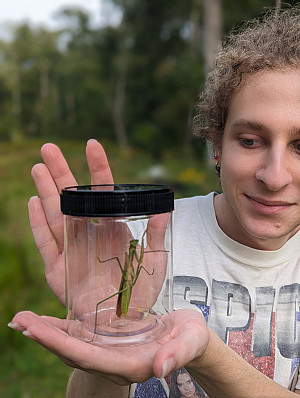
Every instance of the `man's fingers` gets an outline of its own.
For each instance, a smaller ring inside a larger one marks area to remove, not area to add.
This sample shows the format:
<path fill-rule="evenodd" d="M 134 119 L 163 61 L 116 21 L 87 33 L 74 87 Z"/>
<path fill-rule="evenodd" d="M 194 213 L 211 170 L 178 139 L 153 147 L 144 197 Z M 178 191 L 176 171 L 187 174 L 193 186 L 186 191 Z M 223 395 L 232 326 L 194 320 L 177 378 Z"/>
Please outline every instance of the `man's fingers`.
<path fill-rule="evenodd" d="M 65 330 L 59 328 L 59 326 L 63 326 L 63 320 L 56 319 L 49 317 L 41 317 L 36 314 L 29 311 L 26 311 L 16 314 L 11 322 L 8 326 L 23 333 L 26 336 L 36 341 L 51 352 L 58 356 L 61 359 L 68 365 L 74 367 L 80 367 L 80 363 L 77 361 L 76 354 L 74 362 L 72 356 L 72 351 L 76 351 L 76 343 L 85 344 L 76 339 L 73 338 L 67 334 Z M 81 355 L 81 361 L 84 355 Z M 66 330 L 66 322 L 65 324 L 65 328 Z"/>
<path fill-rule="evenodd" d="M 11 324 L 15 325 L 14 329 L 21 331 L 25 330 L 29 331 L 29 328 L 37 326 L 35 327 L 39 328 L 45 326 L 55 328 L 66 335 L 67 335 L 67 326 L 69 321 L 62 319 L 52 317 L 48 316 L 40 316 L 30 311 L 22 311 L 15 315 L 12 320 Z"/>
<path fill-rule="evenodd" d="M 51 143 L 48 143 L 42 146 L 41 151 L 42 157 L 60 193 L 64 187 L 77 185 L 77 182 L 72 174 L 66 161 L 59 148 L 55 145 Z M 104 150 L 100 143 L 96 140 L 92 139 L 88 141 L 86 148 L 87 161 L 91 175 L 91 184 L 113 184 L 113 179 L 107 158 Z"/>
<path fill-rule="evenodd" d="M 40 253 L 45 265 L 45 273 L 50 286 L 61 302 L 64 302 L 64 290 L 65 292 L 64 283 L 64 259 L 62 253 L 61 255 L 56 241 L 50 230 L 40 198 L 34 197 L 30 199 L 28 204 L 29 218 L 31 227 L 36 245 Z"/>
<path fill-rule="evenodd" d="M 55 145 L 51 143 L 47 143 L 42 146 L 41 151 L 42 157 L 56 185 L 58 192 L 60 193 L 62 189 L 68 186 L 72 186 L 77 185 L 77 183 L 73 175 L 70 170 L 68 165 L 62 153 L 59 148 Z"/>
<path fill-rule="evenodd" d="M 182 368 L 187 363 L 199 356 L 204 352 L 208 344 L 209 339 L 209 335 L 205 320 L 203 316 L 199 311 L 193 310 L 179 310 L 172 313 L 167 322 L 171 322 L 172 332 L 172 338 L 157 351 L 154 357 L 153 364 L 153 371 L 156 377 L 164 377 L 172 371 Z"/>
<path fill-rule="evenodd" d="M 68 329 L 70 322 L 74 322 L 76 321 L 71 321 L 66 319 L 62 319 L 50 316 L 41 316 L 40 318 L 44 321 L 48 323 L 50 325 L 68 334 Z"/>
<path fill-rule="evenodd" d="M 63 231 L 63 217 L 60 208 L 60 199 L 59 194 L 62 188 L 72 185 L 76 185 L 76 181 L 71 172 L 65 159 L 60 150 L 55 144 L 47 143 L 41 147 L 41 153 L 45 164 L 36 164 L 32 169 L 31 173 L 37 189 L 48 225 L 62 253 L 64 240 Z M 39 248 L 44 246 L 44 241 L 41 238 L 38 246 Z M 33 210 L 31 213 L 31 219 L 34 217 Z M 45 222 L 42 227 L 46 227 Z M 37 233 L 35 238 L 37 242 Z M 36 228 L 39 225 L 35 225 Z"/>
<path fill-rule="evenodd" d="M 29 217 L 31 227 L 36 245 L 44 261 L 46 266 L 50 266 L 56 263 L 59 252 L 57 244 L 49 228 L 42 204 L 40 198 L 36 197 L 32 197 L 29 201 L 28 205 Z"/>
<path fill-rule="evenodd" d="M 49 226 L 58 244 L 61 252 L 63 248 L 63 217 L 60 208 L 60 199 L 55 182 L 52 177 L 47 167 L 43 164 L 36 164 L 32 169 L 31 173 L 38 191 L 39 196 L 41 200 L 45 215 Z"/>
<path fill-rule="evenodd" d="M 91 176 L 91 184 L 113 184 L 113 178 L 105 152 L 102 146 L 97 140 L 92 139 L 87 142 L 86 151 L 87 161 Z"/>
<path fill-rule="evenodd" d="M 169 220 L 169 213 L 165 213 L 161 214 L 158 214 L 151 217 L 148 224 L 147 231 L 147 244 L 151 250 L 166 250 L 165 245 L 165 235 Z"/>
<path fill-rule="evenodd" d="M 86 370 L 92 373 L 101 373 L 111 375 L 128 375 L 128 377 L 133 377 L 136 370 L 140 365 L 137 361 L 133 361 L 128 355 L 128 351 L 108 348 L 86 343 L 67 334 L 65 330 L 68 321 L 65 321 L 50 317 L 41 317 L 29 311 L 17 313 L 9 325 L 31 338 L 59 357 L 66 363 L 71 366 Z M 123 384 L 126 384 L 123 378 Z"/>

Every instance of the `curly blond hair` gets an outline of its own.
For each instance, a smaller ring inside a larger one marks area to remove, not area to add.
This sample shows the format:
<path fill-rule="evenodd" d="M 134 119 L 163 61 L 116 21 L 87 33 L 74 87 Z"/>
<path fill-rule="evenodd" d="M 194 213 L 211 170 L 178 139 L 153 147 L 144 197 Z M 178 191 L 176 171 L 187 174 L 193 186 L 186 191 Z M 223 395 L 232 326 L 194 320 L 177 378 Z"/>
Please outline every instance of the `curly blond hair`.
<path fill-rule="evenodd" d="M 229 104 L 234 93 L 245 81 L 250 75 L 267 70 L 273 70 L 300 69 L 300 7 L 295 7 L 279 12 L 269 11 L 260 19 L 253 20 L 244 24 L 242 29 L 237 32 L 233 31 L 226 39 L 216 59 L 215 67 L 208 76 L 203 93 L 199 96 L 199 100 L 196 106 L 196 115 L 194 119 L 194 134 L 210 140 L 216 149 L 221 149 L 223 133 L 227 117 Z"/>

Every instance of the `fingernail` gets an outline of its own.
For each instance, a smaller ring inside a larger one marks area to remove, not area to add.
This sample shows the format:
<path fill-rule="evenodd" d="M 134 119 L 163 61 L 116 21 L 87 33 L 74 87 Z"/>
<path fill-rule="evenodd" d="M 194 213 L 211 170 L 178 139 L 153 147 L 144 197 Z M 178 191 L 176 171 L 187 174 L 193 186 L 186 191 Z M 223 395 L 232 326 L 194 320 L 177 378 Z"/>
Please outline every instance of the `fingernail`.
<path fill-rule="evenodd" d="M 37 166 L 41 165 L 39 164 L 37 164 L 33 166 L 31 170 L 31 173 L 32 177 L 36 176 L 37 172 Z"/>
<path fill-rule="evenodd" d="M 28 203 L 34 201 L 32 200 L 38 199 L 38 196 L 34 196 L 30 197 L 30 198 Z"/>
<path fill-rule="evenodd" d="M 27 330 L 25 330 L 21 333 L 25 336 L 28 337 L 32 337 L 33 335 Z"/>
<path fill-rule="evenodd" d="M 22 326 L 20 324 L 16 322 L 15 323 L 10 322 L 7 326 L 15 330 L 16 330 Z"/>
<path fill-rule="evenodd" d="M 164 362 L 162 366 L 162 374 L 161 378 L 163 378 L 171 372 L 175 367 L 175 361 L 173 357 L 171 357 L 164 361 Z"/>
<path fill-rule="evenodd" d="M 99 142 L 95 139 L 89 139 L 87 142 L 87 143 L 94 142 Z"/>

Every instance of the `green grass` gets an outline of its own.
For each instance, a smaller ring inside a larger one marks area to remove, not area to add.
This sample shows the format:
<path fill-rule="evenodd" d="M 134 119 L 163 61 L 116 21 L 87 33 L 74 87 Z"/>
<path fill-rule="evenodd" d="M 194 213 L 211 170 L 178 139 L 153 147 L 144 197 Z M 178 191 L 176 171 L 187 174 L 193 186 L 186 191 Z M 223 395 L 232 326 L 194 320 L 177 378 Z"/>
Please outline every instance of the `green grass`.
<path fill-rule="evenodd" d="M 31 340 L 5 326 L 17 311 L 30 310 L 41 315 L 45 314 L 64 318 L 65 311 L 48 287 L 44 275 L 43 263 L 33 242 L 27 214 L 27 202 L 36 192 L 30 173 L 32 165 L 41 161 L 40 151 L 41 141 L 27 141 L 20 144 L 0 143 L 0 290 L 1 294 L 0 317 L 1 321 L 0 338 L 1 359 L 0 364 L 0 398 L 60 398 L 65 397 L 66 384 L 71 370 L 53 355 Z M 166 154 L 160 162 L 152 158 L 151 154 L 134 149 L 122 152 L 107 141 L 105 145 L 116 182 L 120 183 L 147 182 L 162 182 L 174 185 L 175 197 L 188 196 L 205 193 L 218 188 L 218 181 L 213 170 L 205 168 L 201 160 L 183 155 L 180 151 Z M 85 157 L 85 142 L 61 142 L 60 145 L 80 185 L 89 183 L 89 175 Z M 154 165 L 163 166 L 167 176 L 162 179 L 149 177 L 149 168 Z"/>

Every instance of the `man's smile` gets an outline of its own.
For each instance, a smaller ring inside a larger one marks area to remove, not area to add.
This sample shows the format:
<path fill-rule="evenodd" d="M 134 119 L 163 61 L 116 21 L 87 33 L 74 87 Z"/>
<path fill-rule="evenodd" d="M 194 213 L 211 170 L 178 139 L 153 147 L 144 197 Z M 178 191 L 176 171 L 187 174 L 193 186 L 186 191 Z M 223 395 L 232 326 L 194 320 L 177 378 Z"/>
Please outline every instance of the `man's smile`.
<path fill-rule="evenodd" d="M 279 213 L 288 209 L 289 209 L 296 204 L 285 201 L 278 200 L 278 201 L 264 199 L 259 197 L 249 196 L 245 194 L 245 196 L 256 211 L 266 214 L 270 214 L 270 215 Z"/>

